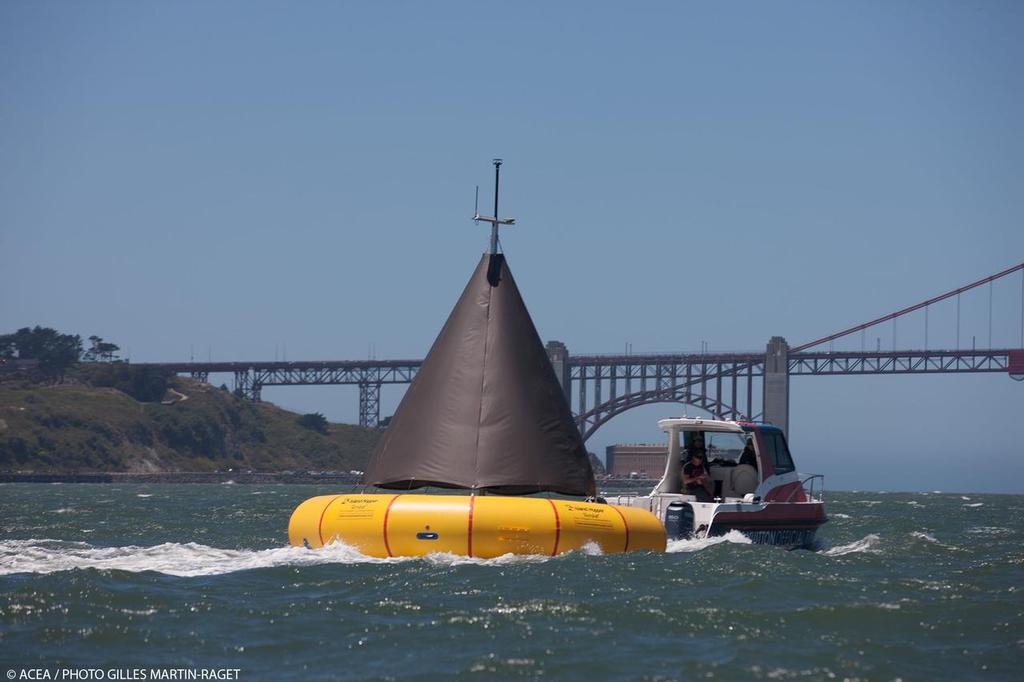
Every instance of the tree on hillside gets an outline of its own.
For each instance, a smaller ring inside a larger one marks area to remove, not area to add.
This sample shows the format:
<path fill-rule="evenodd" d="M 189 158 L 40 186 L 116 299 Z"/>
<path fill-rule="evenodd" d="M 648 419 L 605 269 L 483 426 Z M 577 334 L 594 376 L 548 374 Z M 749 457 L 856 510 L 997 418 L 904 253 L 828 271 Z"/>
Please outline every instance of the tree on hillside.
<path fill-rule="evenodd" d="M 302 415 L 296 419 L 296 423 L 301 426 L 318 432 L 324 434 L 328 434 L 328 422 L 323 414 L 318 413 L 309 413 Z"/>
<path fill-rule="evenodd" d="M 82 357 L 83 361 L 90 362 L 111 362 L 116 359 L 115 353 L 121 349 L 115 344 L 106 342 L 99 336 L 94 335 L 89 337 L 91 344 L 90 348 L 86 351 Z"/>
<path fill-rule="evenodd" d="M 51 328 L 43 328 L 37 325 L 33 328 L 21 328 L 12 334 L 0 335 L 0 357 L 38 360 L 40 369 L 48 374 L 53 378 L 62 379 L 66 369 L 78 362 L 82 352 L 82 341 L 79 335 L 62 334 Z"/>
<path fill-rule="evenodd" d="M 119 362 L 117 363 L 105 363 L 88 366 L 88 372 L 84 374 L 88 383 L 94 386 L 115 388 L 142 402 L 157 402 L 162 399 L 169 385 L 169 374 L 163 370 L 151 368 L 145 368 Z"/>

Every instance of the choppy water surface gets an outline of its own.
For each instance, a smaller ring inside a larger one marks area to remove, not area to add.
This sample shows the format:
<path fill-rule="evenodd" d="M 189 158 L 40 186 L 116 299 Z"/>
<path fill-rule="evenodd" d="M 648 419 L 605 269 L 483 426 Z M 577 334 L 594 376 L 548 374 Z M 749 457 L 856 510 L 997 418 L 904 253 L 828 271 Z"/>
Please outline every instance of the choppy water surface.
<path fill-rule="evenodd" d="M 790 551 L 748 544 L 742 536 L 673 543 L 668 554 L 598 555 L 580 552 L 558 557 L 508 557 L 484 561 L 441 555 L 420 559 L 369 559 L 342 545 L 318 551 L 284 547 L 290 510 L 306 497 L 335 491 L 313 486 L 143 485 L 0 485 L 0 668 L 240 667 L 240 679 L 490 679 L 501 678 L 602 679 L 1020 679 L 1024 653 L 1024 496 L 942 494 L 833 493 L 827 500 L 829 516 L 818 551 Z"/>

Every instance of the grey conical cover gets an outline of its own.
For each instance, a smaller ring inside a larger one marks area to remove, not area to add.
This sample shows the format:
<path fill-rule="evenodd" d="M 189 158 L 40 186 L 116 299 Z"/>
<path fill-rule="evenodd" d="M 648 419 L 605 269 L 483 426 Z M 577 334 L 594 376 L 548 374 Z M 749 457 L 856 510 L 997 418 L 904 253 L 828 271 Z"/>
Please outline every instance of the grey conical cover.
<path fill-rule="evenodd" d="M 464 488 L 514 494 L 548 491 L 578 495 L 594 495 L 594 477 L 584 444 L 547 355 L 503 256 L 485 254 L 407 391 L 367 467 L 363 482 L 379 487 L 401 489 L 429 486 Z"/>

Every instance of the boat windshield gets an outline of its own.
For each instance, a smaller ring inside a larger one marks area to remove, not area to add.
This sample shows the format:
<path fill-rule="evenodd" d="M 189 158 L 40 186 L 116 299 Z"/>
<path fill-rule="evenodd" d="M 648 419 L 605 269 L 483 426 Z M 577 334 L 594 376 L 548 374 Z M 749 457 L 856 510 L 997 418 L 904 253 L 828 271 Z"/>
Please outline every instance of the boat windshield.
<path fill-rule="evenodd" d="M 752 434 L 746 433 L 724 432 L 704 432 L 708 461 L 712 464 L 719 463 L 728 465 L 738 463 L 742 453 Z"/>

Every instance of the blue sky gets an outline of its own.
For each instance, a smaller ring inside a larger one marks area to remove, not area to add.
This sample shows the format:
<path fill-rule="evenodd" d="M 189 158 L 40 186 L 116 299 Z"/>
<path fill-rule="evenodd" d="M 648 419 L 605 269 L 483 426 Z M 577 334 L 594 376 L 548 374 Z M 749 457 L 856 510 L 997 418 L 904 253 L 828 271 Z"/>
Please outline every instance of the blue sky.
<path fill-rule="evenodd" d="M 662 351 L 759 349 L 775 334 L 797 344 L 896 309 L 1024 261 L 1024 98 L 1022 87 L 1024 6 L 1014 2 L 534 3 L 7 2 L 0 4 L 0 315 L 4 332 L 35 323 L 115 341 L 136 360 L 358 358 L 422 357 L 486 245 L 488 232 L 470 221 L 475 184 L 489 203 L 492 156 L 504 156 L 502 210 L 520 221 L 501 240 L 542 337 L 563 340 L 573 352 Z M 1024 446 L 1012 427 L 1024 412 L 1024 386 L 1001 375 L 793 379 L 791 439 L 800 469 L 824 472 L 837 488 L 1024 491 Z M 290 408 L 354 422 L 358 410 L 354 388 L 269 389 L 264 396 Z M 587 444 L 660 440 L 654 421 L 681 408 L 665 405 L 638 409 L 609 423 Z M 993 286 L 993 346 L 1020 345 L 1020 277 Z M 988 291 L 962 299 L 962 345 L 987 345 Z M 954 345 L 952 304 L 930 310 L 930 347 Z M 898 345 L 920 347 L 924 318 L 899 323 Z M 385 388 L 385 411 L 402 395 Z"/>

